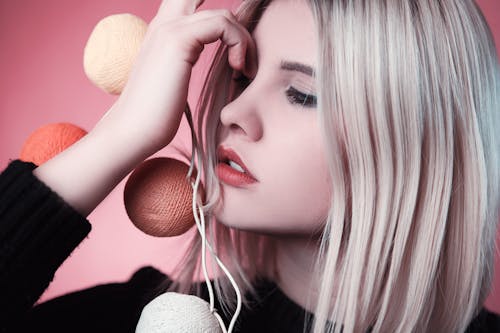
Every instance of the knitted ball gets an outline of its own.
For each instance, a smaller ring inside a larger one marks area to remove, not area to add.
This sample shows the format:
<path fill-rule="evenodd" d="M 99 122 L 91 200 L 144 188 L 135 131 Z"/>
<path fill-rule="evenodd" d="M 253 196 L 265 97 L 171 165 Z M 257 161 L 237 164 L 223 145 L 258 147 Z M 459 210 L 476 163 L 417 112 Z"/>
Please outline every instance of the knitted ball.
<path fill-rule="evenodd" d="M 209 303 L 195 296 L 168 292 L 157 297 L 152 301 L 146 305 L 142 312 L 136 328 L 136 333 L 164 333 L 168 332 L 185 333 L 201 332 L 206 333 L 221 333 L 222 331 L 217 319 L 210 311 Z"/>
<path fill-rule="evenodd" d="M 20 153 L 20 159 L 27 162 L 31 162 L 38 166 L 44 163 L 67 148 L 87 134 L 85 130 L 75 125 L 68 123 L 55 123 L 40 127 L 31 134 L 25 142 Z"/>
<path fill-rule="evenodd" d="M 84 70 L 88 78 L 97 86 L 107 92 L 113 94 L 120 94 L 122 91 L 128 79 L 129 73 L 137 55 L 139 50 L 148 26 L 142 19 L 131 14 L 115 14 L 102 19 L 94 28 L 88 40 L 84 50 Z"/>
<path fill-rule="evenodd" d="M 194 219 L 192 211 L 192 187 L 186 177 L 189 167 L 176 159 L 164 158 L 155 158 L 145 161 L 135 169 L 127 181 L 124 190 L 124 201 L 127 214 L 136 227 L 145 233 L 153 236 L 162 237 L 176 236 L 184 233 L 194 225 Z"/>

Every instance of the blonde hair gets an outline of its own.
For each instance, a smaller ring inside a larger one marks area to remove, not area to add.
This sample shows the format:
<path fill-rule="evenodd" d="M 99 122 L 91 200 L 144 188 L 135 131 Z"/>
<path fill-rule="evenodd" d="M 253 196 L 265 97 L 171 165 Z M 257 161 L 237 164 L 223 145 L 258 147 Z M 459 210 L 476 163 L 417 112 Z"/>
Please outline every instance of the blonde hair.
<path fill-rule="evenodd" d="M 500 153 L 499 140 L 495 133 L 500 133 L 500 71 L 491 33 L 477 5 L 471 0 L 390 0 L 368 1 L 346 0 L 308 0 L 317 28 L 319 51 L 317 55 L 318 118 L 323 131 L 332 183 L 331 207 L 322 235 L 316 266 L 316 275 L 320 281 L 319 298 L 314 310 L 313 332 L 364 332 L 371 328 L 375 332 L 462 332 L 479 311 L 490 289 L 492 277 L 496 226 L 499 217 Z M 215 221 L 209 212 L 220 199 L 220 190 L 215 174 L 215 137 L 220 111 L 231 99 L 229 92 L 232 71 L 227 62 L 227 48 L 221 44 L 210 69 L 198 105 L 198 135 L 204 150 L 203 154 L 206 197 L 205 209 L 211 221 L 208 232 L 218 253 L 243 291 L 255 295 L 254 282 L 258 277 L 274 277 L 275 259 L 272 239 L 266 236 L 231 229 Z M 186 293 L 198 275 L 201 243 L 197 236 L 178 269 L 179 275 L 169 289 Z M 254 28 L 270 0 L 244 1 L 236 16 L 250 31 Z M 234 293 L 228 280 L 215 278 L 215 289 L 227 314 L 235 308 Z"/>

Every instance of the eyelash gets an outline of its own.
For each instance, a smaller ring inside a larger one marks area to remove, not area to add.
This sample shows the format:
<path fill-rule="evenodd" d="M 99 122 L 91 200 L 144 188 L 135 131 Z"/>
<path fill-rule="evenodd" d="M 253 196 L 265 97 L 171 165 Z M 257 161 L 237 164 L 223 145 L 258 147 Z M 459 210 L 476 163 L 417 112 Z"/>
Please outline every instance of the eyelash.
<path fill-rule="evenodd" d="M 294 104 L 299 104 L 305 107 L 312 108 L 312 107 L 316 107 L 317 103 L 317 97 L 313 95 L 303 93 L 294 88 L 294 87 L 291 86 L 287 89 L 286 94 L 290 101 Z"/>
<path fill-rule="evenodd" d="M 292 86 L 289 86 L 287 90 L 286 89 L 286 94 L 290 103 L 300 105 L 307 108 L 313 108 L 317 106 L 317 97 L 313 95 L 303 93 L 298 90 Z M 245 75 L 240 75 L 232 79 L 240 87 L 244 86 L 246 88 L 251 81 Z"/>

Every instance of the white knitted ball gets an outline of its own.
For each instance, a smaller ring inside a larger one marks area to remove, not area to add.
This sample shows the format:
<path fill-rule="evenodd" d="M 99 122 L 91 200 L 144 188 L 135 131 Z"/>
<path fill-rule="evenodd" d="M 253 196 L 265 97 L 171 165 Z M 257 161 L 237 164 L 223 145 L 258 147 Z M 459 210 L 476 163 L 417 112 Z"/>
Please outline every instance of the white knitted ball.
<path fill-rule="evenodd" d="M 114 94 L 120 94 L 126 83 L 132 66 L 138 53 L 148 27 L 148 24 L 140 18 L 131 14 L 116 14 L 104 18 L 95 26 L 88 40 L 84 50 L 84 70 L 87 76 L 95 85 L 109 93 Z"/>
<path fill-rule="evenodd" d="M 136 329 L 136 333 L 197 333 L 222 333 L 218 320 L 210 311 L 210 306 L 206 301 L 195 296 L 176 293 L 172 292 L 168 292 L 157 297 L 145 306 L 142 312 Z"/>

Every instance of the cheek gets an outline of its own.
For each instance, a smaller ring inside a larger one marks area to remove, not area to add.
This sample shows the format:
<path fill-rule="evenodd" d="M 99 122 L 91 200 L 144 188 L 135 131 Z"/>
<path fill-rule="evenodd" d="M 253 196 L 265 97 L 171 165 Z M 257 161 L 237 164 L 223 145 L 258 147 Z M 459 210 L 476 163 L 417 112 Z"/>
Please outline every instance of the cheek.
<path fill-rule="evenodd" d="M 223 185 L 221 203 L 214 212 L 219 222 L 234 228 L 272 234 L 307 234 L 321 230 L 327 217 L 330 204 L 331 184 L 321 139 L 316 128 L 310 122 L 306 128 L 297 125 L 292 132 L 290 128 L 272 132 L 258 148 L 259 160 L 253 165 L 258 173 L 259 182 L 254 188 L 242 190 Z"/>
<path fill-rule="evenodd" d="M 253 211 L 256 212 L 276 230 L 305 233 L 323 226 L 328 214 L 330 203 L 331 184 L 321 139 L 315 127 L 311 126 L 302 131 L 283 132 L 272 139 L 273 144 L 268 151 L 275 153 L 269 154 L 262 166 L 262 180 L 255 197 L 257 203 Z"/>
<path fill-rule="evenodd" d="M 282 216 L 287 218 L 282 223 L 293 224 L 294 228 L 308 230 L 322 226 L 326 219 L 330 203 L 330 184 L 327 165 L 320 147 L 310 145 L 307 147 L 301 147 L 302 152 L 297 151 L 295 155 L 290 155 L 291 158 L 284 164 L 282 164 L 282 172 L 276 175 L 276 187 L 270 190 L 269 196 L 275 198 L 279 202 L 279 206 L 285 208 L 286 212 Z"/>

